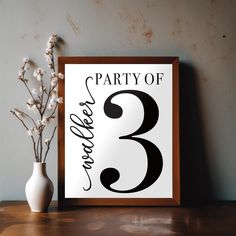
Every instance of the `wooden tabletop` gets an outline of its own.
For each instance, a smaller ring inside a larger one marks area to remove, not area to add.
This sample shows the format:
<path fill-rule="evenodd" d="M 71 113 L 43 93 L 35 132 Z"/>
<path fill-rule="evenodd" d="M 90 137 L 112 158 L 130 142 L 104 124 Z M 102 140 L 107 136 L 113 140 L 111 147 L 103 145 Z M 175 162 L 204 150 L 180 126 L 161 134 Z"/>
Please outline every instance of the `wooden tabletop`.
<path fill-rule="evenodd" d="M 26 202 L 0 202 L 0 235 L 3 236 L 61 236 L 77 235 L 84 236 L 88 235 L 105 236 L 116 236 L 120 235 L 124 236 L 139 235 L 159 235 L 157 236 L 168 235 L 172 236 L 185 235 L 191 236 L 200 235 L 202 236 L 207 235 L 212 236 L 223 235 L 231 236 L 236 235 L 236 204 L 216 204 L 196 206 L 180 207 L 87 207 L 64 210 L 58 210 L 56 201 L 52 203 L 47 213 L 31 213 L 31 212 Z"/>

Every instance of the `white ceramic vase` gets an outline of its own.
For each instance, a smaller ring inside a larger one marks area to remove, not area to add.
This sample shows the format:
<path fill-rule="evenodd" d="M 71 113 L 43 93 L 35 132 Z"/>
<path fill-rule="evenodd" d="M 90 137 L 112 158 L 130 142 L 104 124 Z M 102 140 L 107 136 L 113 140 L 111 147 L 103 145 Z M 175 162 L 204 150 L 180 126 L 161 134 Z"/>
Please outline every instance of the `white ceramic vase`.
<path fill-rule="evenodd" d="M 47 211 L 52 198 L 53 193 L 54 189 L 52 181 L 51 181 L 47 175 L 46 170 L 46 163 L 36 162 L 34 162 L 32 175 L 27 182 L 25 188 L 25 192 L 27 200 L 32 212 L 43 212 Z"/>

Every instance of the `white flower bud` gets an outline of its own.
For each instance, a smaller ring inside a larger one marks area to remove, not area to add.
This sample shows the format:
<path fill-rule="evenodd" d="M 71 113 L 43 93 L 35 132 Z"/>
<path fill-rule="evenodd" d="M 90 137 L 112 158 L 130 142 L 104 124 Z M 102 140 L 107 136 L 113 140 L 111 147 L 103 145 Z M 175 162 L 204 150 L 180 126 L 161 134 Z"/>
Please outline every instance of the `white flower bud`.
<path fill-rule="evenodd" d="M 47 47 L 45 51 L 46 56 L 47 55 L 52 54 L 52 48 L 51 47 Z"/>
<path fill-rule="evenodd" d="M 40 81 L 42 80 L 42 75 L 40 74 L 39 73 L 36 77 L 37 80 Z"/>
<path fill-rule="evenodd" d="M 38 73 L 36 69 L 33 74 L 34 77 L 37 77 Z"/>
<path fill-rule="evenodd" d="M 24 70 L 20 70 L 18 74 L 18 78 L 21 79 L 23 79 L 24 75 Z"/>
<path fill-rule="evenodd" d="M 45 141 L 44 141 L 46 145 L 49 145 L 50 141 L 49 139 L 45 139 Z"/>
<path fill-rule="evenodd" d="M 56 88 L 52 90 L 51 93 L 52 98 L 56 98 L 57 96 L 57 89 Z"/>
<path fill-rule="evenodd" d="M 56 34 L 52 34 L 49 39 L 48 42 L 55 44 L 57 40 L 57 35 Z"/>
<path fill-rule="evenodd" d="M 32 92 L 32 94 L 37 96 L 38 94 L 38 90 L 35 88 L 33 88 L 31 92 Z"/>
<path fill-rule="evenodd" d="M 40 132 L 38 128 L 34 127 L 33 130 L 35 134 L 40 134 Z"/>
<path fill-rule="evenodd" d="M 49 119 L 45 116 L 43 116 L 42 122 L 41 120 L 42 125 L 47 125 L 49 123 Z"/>
<path fill-rule="evenodd" d="M 58 100 L 52 97 L 49 102 L 49 104 L 54 105 L 56 104 L 57 101 Z"/>
<path fill-rule="evenodd" d="M 44 71 L 42 68 L 37 68 L 34 72 L 34 74 L 33 72 L 34 77 L 38 78 L 36 79 L 40 81 L 42 78 Z"/>
<path fill-rule="evenodd" d="M 53 77 L 52 79 L 51 77 L 51 86 L 55 86 L 57 84 L 58 80 L 58 78 L 57 77 Z"/>
<path fill-rule="evenodd" d="M 35 114 L 37 110 L 37 108 L 36 103 L 35 105 L 34 103 L 31 107 L 31 109 Z"/>
<path fill-rule="evenodd" d="M 14 110 L 15 114 L 19 117 L 23 117 L 24 116 L 22 112 L 19 110 L 15 108 Z"/>
<path fill-rule="evenodd" d="M 25 70 L 29 70 L 30 66 L 29 67 L 29 63 L 26 63 L 25 68 Z"/>
<path fill-rule="evenodd" d="M 48 41 L 49 42 L 53 43 L 54 41 L 54 37 L 52 36 L 51 35 Z"/>
<path fill-rule="evenodd" d="M 57 97 L 57 103 L 63 103 L 63 97 L 59 97 L 58 99 Z"/>
<path fill-rule="evenodd" d="M 26 63 L 30 62 L 29 61 L 29 59 L 27 58 L 23 58 L 23 62 Z"/>
<path fill-rule="evenodd" d="M 27 132 L 29 136 L 33 136 L 34 128 L 30 128 L 30 130 L 29 128 Z"/>
<path fill-rule="evenodd" d="M 39 90 L 41 91 L 39 92 L 42 92 L 46 90 L 47 89 L 43 86 L 40 86 Z"/>
<path fill-rule="evenodd" d="M 52 105 L 54 104 L 49 103 L 51 104 L 48 104 L 47 108 L 48 110 L 52 110 L 54 106 Z"/>
<path fill-rule="evenodd" d="M 64 74 L 60 73 L 58 75 L 59 79 L 64 79 Z"/>
<path fill-rule="evenodd" d="M 50 49 L 52 49 L 53 45 L 54 46 L 52 42 L 50 41 L 47 42 L 47 47 Z"/>
<path fill-rule="evenodd" d="M 49 118 L 49 122 L 54 122 L 55 121 L 55 117 L 53 116 Z"/>
<path fill-rule="evenodd" d="M 27 103 L 31 105 L 35 104 L 34 103 L 34 100 L 31 98 L 29 98 Z"/>

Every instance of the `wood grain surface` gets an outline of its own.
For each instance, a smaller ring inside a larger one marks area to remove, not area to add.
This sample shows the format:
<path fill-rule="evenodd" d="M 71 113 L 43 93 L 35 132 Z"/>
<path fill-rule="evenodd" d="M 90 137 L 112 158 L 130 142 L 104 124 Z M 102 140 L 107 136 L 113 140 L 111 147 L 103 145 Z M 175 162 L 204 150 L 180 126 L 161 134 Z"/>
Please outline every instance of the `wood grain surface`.
<path fill-rule="evenodd" d="M 31 212 L 26 202 L 0 202 L 0 236 L 25 236 L 32 235 L 36 236 L 55 235 L 60 236 L 79 235 L 84 236 L 88 235 L 107 236 L 118 236 L 143 235 L 147 236 L 152 235 L 156 235 L 160 236 L 165 235 L 187 235 L 192 236 L 199 235 L 203 236 L 208 235 L 229 235 L 231 236 L 236 235 L 235 227 L 236 223 L 236 204 L 226 204 L 180 207 L 85 207 L 75 208 L 59 211 L 57 207 L 57 202 L 53 202 L 50 207 L 48 212 L 44 213 L 31 213 Z"/>

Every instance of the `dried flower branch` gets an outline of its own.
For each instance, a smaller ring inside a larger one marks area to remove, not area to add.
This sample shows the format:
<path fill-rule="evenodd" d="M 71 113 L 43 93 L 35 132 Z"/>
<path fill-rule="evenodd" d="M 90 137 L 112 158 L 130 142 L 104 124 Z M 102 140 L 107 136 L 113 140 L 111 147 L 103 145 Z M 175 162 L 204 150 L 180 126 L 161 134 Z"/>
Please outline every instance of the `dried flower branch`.
<path fill-rule="evenodd" d="M 26 103 L 28 109 L 33 112 L 34 117 L 28 114 L 28 113 L 16 108 L 10 111 L 22 124 L 26 129 L 28 134 L 31 138 L 33 144 L 33 148 L 36 162 L 45 162 L 49 151 L 51 142 L 54 137 L 57 126 L 55 126 L 51 135 L 50 139 L 46 139 L 43 143 L 43 132 L 55 119 L 55 114 L 60 103 L 63 103 L 63 97 L 57 97 L 57 87 L 59 79 L 64 79 L 64 75 L 61 73 L 55 73 L 54 54 L 54 48 L 58 42 L 58 38 L 56 34 L 52 34 L 48 40 L 45 55 L 48 66 L 51 70 L 51 71 L 48 83 L 44 81 L 45 73 L 44 69 L 38 68 L 34 71 L 33 75 L 38 83 L 38 88 L 33 88 L 31 89 L 25 76 L 30 66 L 30 62 L 28 58 L 23 58 L 23 63 L 21 67 L 18 75 L 18 79 L 22 82 L 28 92 L 30 97 Z"/>
<path fill-rule="evenodd" d="M 18 113 L 14 111 L 11 110 L 10 112 L 19 120 L 26 129 L 29 134 L 29 130 L 30 130 L 22 119 L 20 118 Z M 38 162 L 39 160 L 39 159 L 36 152 L 36 145 L 34 137 L 31 135 L 30 134 L 33 144 L 33 148 L 35 157 L 35 161 Z"/>

